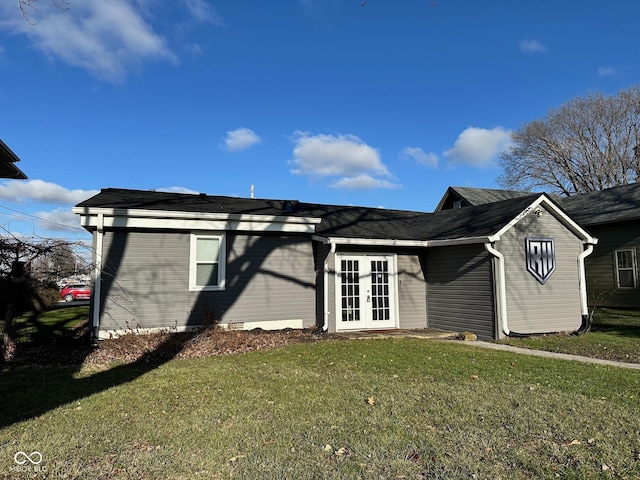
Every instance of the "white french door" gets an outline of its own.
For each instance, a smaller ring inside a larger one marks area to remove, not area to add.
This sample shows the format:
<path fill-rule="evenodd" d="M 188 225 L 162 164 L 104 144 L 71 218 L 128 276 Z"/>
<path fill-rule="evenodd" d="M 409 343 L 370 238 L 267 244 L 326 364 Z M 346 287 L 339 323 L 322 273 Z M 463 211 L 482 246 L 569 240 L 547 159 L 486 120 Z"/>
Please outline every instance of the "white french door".
<path fill-rule="evenodd" d="M 337 255 L 336 296 L 337 303 L 336 330 L 361 329 L 373 329 L 392 328 L 396 327 L 395 302 L 395 258 L 391 255 Z"/>

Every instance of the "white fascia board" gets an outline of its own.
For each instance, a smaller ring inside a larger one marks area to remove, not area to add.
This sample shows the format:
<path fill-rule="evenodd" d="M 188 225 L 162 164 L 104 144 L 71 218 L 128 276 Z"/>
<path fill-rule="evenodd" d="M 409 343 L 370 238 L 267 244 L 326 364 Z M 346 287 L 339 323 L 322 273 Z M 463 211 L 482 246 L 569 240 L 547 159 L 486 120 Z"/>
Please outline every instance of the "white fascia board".
<path fill-rule="evenodd" d="M 213 213 L 147 210 L 107 209 L 74 207 L 72 211 L 81 216 L 81 225 L 86 228 L 97 227 L 97 218 L 101 213 L 104 217 L 104 227 L 122 228 L 161 229 L 219 230 L 268 231 L 303 233 L 314 233 L 316 225 L 320 223 L 322 219 L 310 217 L 301 217 Z"/>
<path fill-rule="evenodd" d="M 412 247 L 426 247 L 428 242 L 417 240 L 378 239 L 357 238 L 337 237 L 328 237 L 319 235 L 315 235 L 311 238 L 324 244 L 363 246 L 389 246 Z"/>
<path fill-rule="evenodd" d="M 540 196 L 494 235 L 492 237 L 492 241 L 497 241 L 507 231 L 519 222 L 523 218 L 530 214 L 535 213 L 536 209 L 542 206 L 549 211 L 566 227 L 586 244 L 597 244 L 598 240 L 587 232 L 574 221 L 565 213 L 552 201 L 544 195 Z"/>
<path fill-rule="evenodd" d="M 429 247 L 461 245 L 479 243 L 484 243 L 491 241 L 491 237 L 469 237 L 453 239 L 433 240 L 408 240 L 386 239 L 370 239 L 356 238 L 334 237 L 327 237 L 319 235 L 315 235 L 311 238 L 324 244 L 348 245 L 357 246 L 386 246 L 409 247 L 418 247 L 425 248 Z"/>

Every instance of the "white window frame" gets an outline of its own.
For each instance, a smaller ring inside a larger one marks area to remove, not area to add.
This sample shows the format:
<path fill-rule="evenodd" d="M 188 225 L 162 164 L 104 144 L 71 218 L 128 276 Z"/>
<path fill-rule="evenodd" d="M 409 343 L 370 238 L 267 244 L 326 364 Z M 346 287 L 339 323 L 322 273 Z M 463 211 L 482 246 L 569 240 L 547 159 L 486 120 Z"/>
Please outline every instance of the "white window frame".
<path fill-rule="evenodd" d="M 225 289 L 226 257 L 226 235 L 222 234 L 204 233 L 192 233 L 190 240 L 189 284 L 189 291 L 220 291 Z M 218 266 L 218 285 L 196 285 L 196 279 L 197 265 L 204 262 L 197 262 L 197 239 L 219 239 Z"/>
<path fill-rule="evenodd" d="M 626 248 L 624 249 L 618 249 L 614 251 L 615 269 L 615 273 L 616 289 L 637 289 L 637 268 L 635 248 Z M 632 263 L 632 267 L 620 267 L 618 261 L 618 252 L 631 252 Z M 633 272 L 633 286 L 620 286 L 620 272 L 630 270 Z"/>

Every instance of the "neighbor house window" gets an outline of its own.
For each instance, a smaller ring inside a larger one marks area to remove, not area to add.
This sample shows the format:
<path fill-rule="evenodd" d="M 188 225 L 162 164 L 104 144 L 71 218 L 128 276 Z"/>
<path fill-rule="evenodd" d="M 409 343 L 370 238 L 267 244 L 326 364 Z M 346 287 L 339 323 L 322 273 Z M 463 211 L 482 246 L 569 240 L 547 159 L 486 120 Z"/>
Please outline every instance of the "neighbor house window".
<path fill-rule="evenodd" d="M 220 290 L 224 289 L 225 270 L 225 235 L 195 234 L 191 235 L 189 283 L 190 290 Z"/>
<path fill-rule="evenodd" d="M 619 250 L 615 251 L 617 288 L 636 288 L 636 261 L 634 249 L 628 249 L 626 250 Z"/>

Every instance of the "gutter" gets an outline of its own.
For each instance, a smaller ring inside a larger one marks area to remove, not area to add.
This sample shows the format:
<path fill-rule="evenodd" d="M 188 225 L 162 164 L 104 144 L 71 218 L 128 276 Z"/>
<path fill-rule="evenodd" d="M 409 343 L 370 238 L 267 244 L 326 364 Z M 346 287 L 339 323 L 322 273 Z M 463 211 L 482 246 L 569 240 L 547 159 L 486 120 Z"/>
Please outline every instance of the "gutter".
<path fill-rule="evenodd" d="M 581 326 L 574 334 L 580 335 L 590 330 L 591 326 L 591 319 L 589 315 L 588 309 L 586 277 L 585 262 L 585 258 L 593 252 L 594 246 L 593 244 L 587 244 L 586 249 L 578 255 L 579 280 L 580 298 L 582 322 Z"/>
<path fill-rule="evenodd" d="M 504 256 L 489 243 L 484 244 L 486 250 L 497 259 L 498 265 L 498 269 L 496 283 L 496 293 L 497 299 L 496 303 L 497 311 L 497 315 L 501 325 L 501 331 L 508 337 L 511 333 L 508 326 L 506 294 L 506 282 L 505 263 Z"/>

